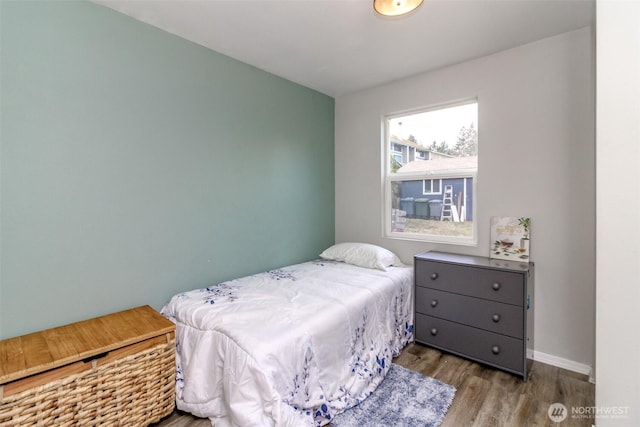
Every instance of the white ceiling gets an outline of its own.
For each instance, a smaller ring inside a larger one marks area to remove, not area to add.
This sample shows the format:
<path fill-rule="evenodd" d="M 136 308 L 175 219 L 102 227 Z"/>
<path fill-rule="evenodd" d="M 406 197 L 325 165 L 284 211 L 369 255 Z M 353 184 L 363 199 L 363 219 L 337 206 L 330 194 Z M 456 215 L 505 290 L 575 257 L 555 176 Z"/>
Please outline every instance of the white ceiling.
<path fill-rule="evenodd" d="M 382 18 L 373 11 L 371 0 L 95 0 L 95 2 L 236 59 L 334 97 L 486 55 L 592 24 L 595 19 L 594 0 L 425 0 L 420 9 L 410 15 L 398 18 Z"/>

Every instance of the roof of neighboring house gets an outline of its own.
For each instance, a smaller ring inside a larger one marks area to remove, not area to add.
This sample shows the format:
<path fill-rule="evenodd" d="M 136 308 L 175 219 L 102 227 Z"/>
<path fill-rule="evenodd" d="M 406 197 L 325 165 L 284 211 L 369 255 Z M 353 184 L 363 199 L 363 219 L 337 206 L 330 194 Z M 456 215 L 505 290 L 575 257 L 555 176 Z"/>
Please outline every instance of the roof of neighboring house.
<path fill-rule="evenodd" d="M 477 169 L 477 156 L 469 156 L 466 157 L 439 158 L 430 160 L 416 160 L 408 163 L 398 169 L 397 173 L 416 172 L 439 171 L 449 170 L 470 169 Z"/>

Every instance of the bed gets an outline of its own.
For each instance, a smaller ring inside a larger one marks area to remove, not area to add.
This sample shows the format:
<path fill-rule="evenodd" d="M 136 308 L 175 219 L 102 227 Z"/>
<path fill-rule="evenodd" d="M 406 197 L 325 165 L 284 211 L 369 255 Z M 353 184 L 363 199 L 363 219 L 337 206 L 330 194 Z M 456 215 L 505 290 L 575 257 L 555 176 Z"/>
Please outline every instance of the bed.
<path fill-rule="evenodd" d="M 327 424 L 338 414 L 362 401 L 377 387 L 387 373 L 393 359 L 413 338 L 413 269 L 403 265 L 394 254 L 374 245 L 345 243 L 332 246 L 322 253 L 320 259 L 274 270 L 175 295 L 161 312 L 176 324 L 176 408 L 210 420 L 215 427 L 238 426 L 319 426 Z"/>

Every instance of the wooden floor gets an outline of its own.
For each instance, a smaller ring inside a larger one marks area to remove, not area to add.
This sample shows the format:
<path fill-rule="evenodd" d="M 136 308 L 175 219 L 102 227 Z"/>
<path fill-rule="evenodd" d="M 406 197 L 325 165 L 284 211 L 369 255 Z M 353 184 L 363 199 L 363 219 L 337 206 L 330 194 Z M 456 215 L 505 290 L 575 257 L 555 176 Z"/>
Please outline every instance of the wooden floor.
<path fill-rule="evenodd" d="M 446 427 L 485 426 L 492 427 L 503 426 L 507 427 L 554 426 L 564 427 L 581 426 L 592 426 L 595 420 L 588 417 L 578 418 L 578 415 L 572 416 L 572 408 L 595 407 L 595 386 L 589 382 L 586 376 L 537 362 L 533 362 L 528 383 L 523 381 L 519 377 L 417 344 L 410 344 L 394 362 L 405 367 L 422 373 L 457 387 L 456 396 L 441 426 Z M 162 427 L 203 427 L 211 425 L 209 419 L 199 419 L 190 415 L 176 411 L 155 426 Z M 568 408 L 568 417 L 560 423 L 553 423 L 548 416 L 549 406 L 554 403 L 562 403 Z"/>

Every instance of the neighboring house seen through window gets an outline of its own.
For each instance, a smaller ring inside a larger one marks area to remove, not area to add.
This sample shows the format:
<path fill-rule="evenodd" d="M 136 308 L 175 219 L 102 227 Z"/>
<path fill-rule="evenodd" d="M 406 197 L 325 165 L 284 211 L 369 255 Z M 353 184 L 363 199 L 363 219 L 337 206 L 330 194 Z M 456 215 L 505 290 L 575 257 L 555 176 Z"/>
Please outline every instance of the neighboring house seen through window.
<path fill-rule="evenodd" d="M 385 233 L 387 237 L 415 240 L 475 245 L 477 241 L 477 229 L 475 221 L 478 156 L 478 133 L 477 100 L 426 109 L 398 115 L 391 115 L 385 118 L 385 156 L 388 160 L 385 169 Z"/>

